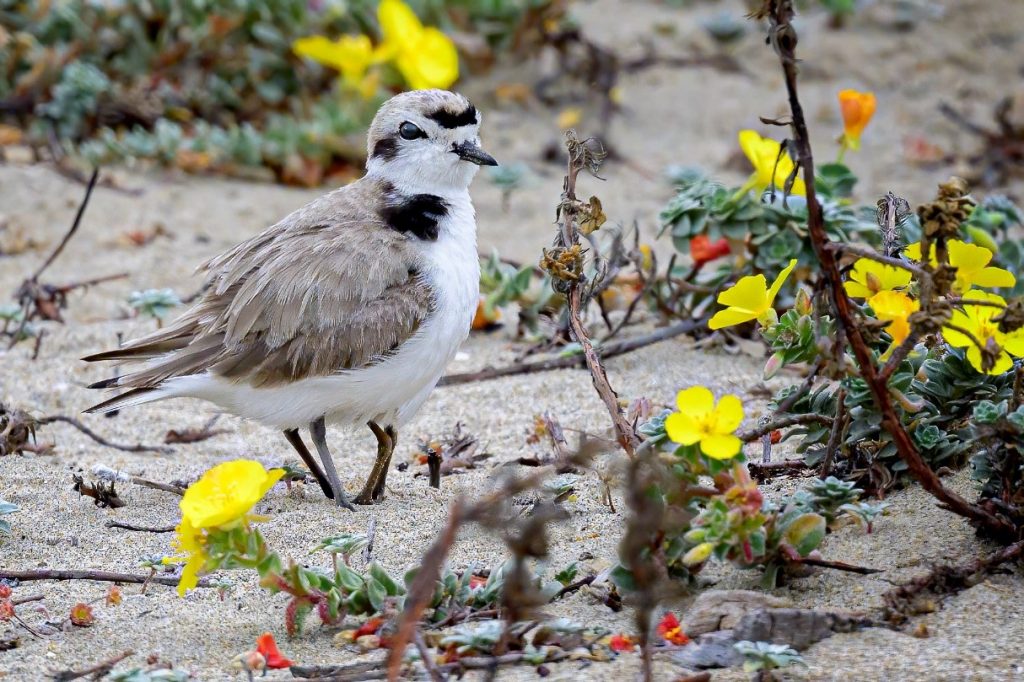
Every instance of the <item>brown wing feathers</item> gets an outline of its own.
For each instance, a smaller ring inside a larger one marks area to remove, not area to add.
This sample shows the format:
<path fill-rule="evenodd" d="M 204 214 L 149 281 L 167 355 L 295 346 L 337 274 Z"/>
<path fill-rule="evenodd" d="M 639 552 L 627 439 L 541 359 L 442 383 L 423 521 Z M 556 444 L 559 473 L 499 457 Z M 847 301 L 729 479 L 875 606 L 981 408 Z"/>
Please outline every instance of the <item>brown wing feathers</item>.
<path fill-rule="evenodd" d="M 355 368 L 374 362 L 412 336 L 432 309 L 433 294 L 416 272 L 416 257 L 403 234 L 384 228 L 368 200 L 343 195 L 365 193 L 369 190 L 354 185 L 324 196 L 267 231 L 203 265 L 209 285 L 194 307 L 168 327 L 118 349 L 90 356 L 84 360 L 154 360 L 154 364 L 114 381 L 99 382 L 96 387 L 124 386 L 150 388 L 169 378 L 210 371 L 230 379 L 265 386 Z"/>

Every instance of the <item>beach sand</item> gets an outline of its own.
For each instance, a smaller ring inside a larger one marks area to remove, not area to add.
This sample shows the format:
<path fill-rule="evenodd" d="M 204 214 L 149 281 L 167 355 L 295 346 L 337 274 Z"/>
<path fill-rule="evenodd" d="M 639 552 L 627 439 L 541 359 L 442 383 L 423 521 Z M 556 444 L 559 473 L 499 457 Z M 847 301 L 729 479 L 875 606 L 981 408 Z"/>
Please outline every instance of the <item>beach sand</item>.
<path fill-rule="evenodd" d="M 72 294 L 65 325 L 48 324 L 38 360 L 32 360 L 30 343 L 0 351 L 0 402 L 38 415 L 73 415 L 113 442 L 159 444 L 168 430 L 202 426 L 216 412 L 211 405 L 183 400 L 126 410 L 115 418 L 78 414 L 99 396 L 83 387 L 109 372 L 77 359 L 153 328 L 153 321 L 124 319 L 130 291 L 166 287 L 188 296 L 200 286 L 191 273 L 197 264 L 267 226 L 320 193 L 158 171 L 114 170 L 122 185 L 142 191 L 137 196 L 98 188 L 78 234 L 43 279 L 56 283 L 127 271 L 128 278 Z M 860 151 L 847 159 L 861 179 L 856 198 L 868 205 L 890 188 L 914 204 L 928 200 L 955 168 L 910 166 L 902 149 L 909 134 L 955 150 L 975 143 L 938 114 L 937 102 L 950 100 L 986 121 L 993 102 L 1020 80 L 1022 38 L 1011 30 L 1024 24 L 1024 3 L 971 1 L 934 3 L 945 15 L 901 34 L 881 22 L 884 8 L 875 6 L 844 31 L 827 32 L 819 15 L 802 22 L 803 96 L 820 159 L 832 158 L 839 124 L 834 92 L 843 87 L 873 89 L 881 102 Z M 363 532 L 376 520 L 374 559 L 395 575 L 413 567 L 439 531 L 454 498 L 484 494 L 502 473 L 530 471 L 504 464 L 547 450 L 526 443 L 535 415 L 550 410 L 574 440 L 580 432 L 606 436 L 609 421 L 585 371 L 565 370 L 438 389 L 402 434 L 393 467 L 384 503 L 352 513 L 334 507 L 313 486 L 275 487 L 255 510 L 271 518 L 260 526 L 273 548 L 311 566 L 330 566 L 326 553 L 307 554 L 320 539 L 343 532 Z M 173 454 L 133 454 L 102 447 L 66 424 L 41 427 L 38 440 L 55 443 L 53 454 L 0 457 L 0 497 L 18 505 L 13 534 L 0 547 L 0 566 L 13 569 L 72 568 L 142 573 L 140 557 L 170 553 L 170 536 L 107 528 L 109 520 L 146 526 L 175 524 L 178 497 L 122 483 L 123 509 L 102 509 L 72 490 L 72 476 L 100 464 L 154 480 L 191 479 L 222 460 L 243 457 L 274 464 L 295 456 L 277 431 L 225 415 L 216 424 L 226 432 L 202 443 L 175 446 Z M 135 652 L 118 669 L 142 666 L 152 656 L 205 680 L 239 678 L 229 664 L 263 632 L 273 632 L 286 655 L 304 665 L 358 661 L 358 654 L 332 645 L 333 630 L 309 624 L 301 637 L 286 638 L 283 622 L 284 596 L 264 593 L 250 572 L 230 572 L 235 588 L 223 595 L 200 588 L 181 600 L 170 587 L 125 585 L 120 606 L 104 606 L 105 584 L 78 581 L 22 583 L 14 597 L 43 593 L 45 600 L 18 608 L 28 625 L 62 619 L 75 602 L 95 602 L 96 624 L 39 639 L 20 629 L 21 647 L 0 653 L 0 679 L 41 680 L 51 671 L 85 668 L 125 651 Z M 659 176 L 669 163 L 702 166 L 725 180 L 740 182 L 744 174 L 724 165 L 736 151 L 735 132 L 786 111 L 777 60 L 751 32 L 733 51 L 747 74 L 659 67 L 633 75 L 621 84 L 624 113 L 612 127 L 612 141 L 632 164 L 611 163 L 602 174 L 606 181 L 581 178 L 581 195 L 599 194 L 612 224 L 639 225 L 643 241 L 655 241 L 658 211 L 672 193 Z M 1024 577 L 1019 569 L 994 574 L 901 631 L 873 629 L 833 637 L 805 651 L 806 667 L 786 671 L 787 680 L 1003 680 L 1024 678 Z M 823 570 L 772 591 L 803 607 L 878 608 L 883 592 L 939 563 L 966 561 L 992 548 L 963 520 L 937 508 L 932 498 L 913 485 L 889 497 L 892 506 L 871 535 L 851 525 L 829 535 L 821 549 L 825 558 L 884 569 L 871 577 Z M 558 138 L 553 111 L 497 105 L 489 94 L 497 82 L 530 81 L 537 73 L 531 66 L 503 69 L 465 88 L 484 113 L 484 145 L 503 163 L 528 162 L 535 176 L 503 212 L 499 190 L 482 177 L 474 187 L 482 251 L 533 262 L 551 238 L 562 169 L 539 161 L 540 146 Z M 610 380 L 624 400 L 645 396 L 657 404 L 670 404 L 677 390 L 697 383 L 744 398 L 749 426 L 765 410 L 761 355 L 695 349 L 690 339 L 677 338 L 607 362 Z M 0 260 L 0 292 L 12 292 L 67 229 L 84 189 L 42 166 L 0 165 L 0 216 L 47 246 Z M 665 53 L 681 53 L 693 45 L 712 50 L 699 22 L 724 9 L 740 12 L 741 3 L 701 4 L 684 11 L 651 1 L 619 2 L 600 0 L 577 7 L 587 34 L 624 53 L 637 55 L 656 25 L 671 24 L 675 32 L 653 38 Z M 577 560 L 583 574 L 613 565 L 625 515 L 620 495 L 614 513 L 602 503 L 602 484 L 593 472 L 579 475 L 568 520 L 552 528 L 548 575 Z M 458 422 L 478 437 L 490 457 L 477 469 L 444 478 L 440 491 L 429 488 L 413 455 L 418 439 L 440 437 Z M 349 494 L 359 491 L 376 452 L 369 430 L 330 430 L 329 439 Z M 505 330 L 472 336 L 449 371 L 460 372 L 509 362 L 526 347 Z M 633 632 L 632 610 L 613 612 L 580 592 L 545 608 L 548 613 L 618 632 Z M 452 567 L 493 566 L 508 556 L 500 540 L 472 526 L 463 530 L 449 558 Z M 627 680 L 640 670 L 637 656 L 626 654 L 610 663 L 552 665 L 550 679 Z M 703 574 L 719 588 L 757 588 L 761 575 L 713 565 Z M 119 244 L 118 235 L 160 225 L 170 234 L 140 248 Z M 976 494 L 966 471 L 946 480 L 969 499 Z M 656 679 L 670 679 L 682 670 L 659 654 Z M 532 667 L 502 669 L 497 679 L 534 679 Z M 766 496 L 777 499 L 800 481 L 766 483 Z M 714 680 L 748 679 L 737 669 L 715 672 Z M 918 622 L 927 626 L 927 639 L 909 635 Z M 659 607 L 685 613 L 686 600 Z M 774 390 L 793 378 L 777 378 L 768 385 Z M 275 671 L 267 679 L 288 679 L 288 671 Z M 1007 188 L 1020 199 L 1022 184 Z"/>

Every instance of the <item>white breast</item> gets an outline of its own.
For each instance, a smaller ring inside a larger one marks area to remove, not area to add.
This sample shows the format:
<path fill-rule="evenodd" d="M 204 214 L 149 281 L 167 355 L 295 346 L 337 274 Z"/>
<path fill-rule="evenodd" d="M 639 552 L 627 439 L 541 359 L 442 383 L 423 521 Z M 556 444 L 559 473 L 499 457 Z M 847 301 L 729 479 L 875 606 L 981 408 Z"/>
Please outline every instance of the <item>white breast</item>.
<path fill-rule="evenodd" d="M 209 400 L 234 413 L 282 429 L 303 427 L 324 414 L 331 423 L 364 425 L 368 420 L 400 426 L 412 417 L 429 395 L 469 332 L 479 295 L 479 268 L 474 211 L 467 191 L 453 197 L 446 197 L 450 208 L 448 216 L 440 222 L 438 240 L 422 243 L 421 274 L 435 294 L 435 310 L 414 335 L 385 360 L 367 368 L 341 372 L 336 375 L 306 379 L 286 385 L 260 388 L 230 382 L 208 374 L 175 378 L 163 384 L 160 397 L 191 396 Z"/>

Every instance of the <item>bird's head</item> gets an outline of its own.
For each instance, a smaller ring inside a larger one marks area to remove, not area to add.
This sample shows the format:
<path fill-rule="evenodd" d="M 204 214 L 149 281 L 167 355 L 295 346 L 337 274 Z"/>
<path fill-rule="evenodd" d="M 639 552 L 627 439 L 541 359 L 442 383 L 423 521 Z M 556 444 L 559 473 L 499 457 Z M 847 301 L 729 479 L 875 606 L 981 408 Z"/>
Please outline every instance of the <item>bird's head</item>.
<path fill-rule="evenodd" d="M 496 160 L 480 148 L 479 129 L 481 116 L 472 104 L 461 94 L 436 89 L 406 92 L 389 99 L 380 107 L 369 129 L 367 174 L 385 179 L 400 187 L 414 188 L 418 192 L 443 193 L 447 190 L 462 190 L 467 188 L 481 165 L 497 165 Z"/>

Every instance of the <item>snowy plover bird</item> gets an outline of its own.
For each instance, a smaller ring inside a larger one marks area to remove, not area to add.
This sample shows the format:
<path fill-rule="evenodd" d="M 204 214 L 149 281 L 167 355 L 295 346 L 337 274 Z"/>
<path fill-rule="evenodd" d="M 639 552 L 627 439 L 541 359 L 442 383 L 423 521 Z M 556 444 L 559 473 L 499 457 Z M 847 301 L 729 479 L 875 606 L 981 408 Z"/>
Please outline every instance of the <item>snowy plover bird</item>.
<path fill-rule="evenodd" d="M 86 411 L 100 413 L 167 398 L 192 397 L 208 400 L 227 411 L 281 429 L 329 497 L 351 510 L 326 443 L 326 423 L 367 424 L 378 439 L 377 460 L 356 503 L 371 504 L 381 498 L 398 431 L 424 402 L 468 333 L 478 300 L 479 272 L 475 217 L 468 188 L 480 166 L 497 164 L 479 145 L 479 114 L 464 96 L 446 91 L 428 90 L 399 94 L 382 105 L 369 128 L 367 173 L 362 179 L 317 199 L 263 232 L 202 265 L 207 284 L 196 303 L 171 325 L 114 350 L 85 357 L 86 361 L 147 361 L 138 371 L 93 384 L 91 388 L 125 387 L 131 389 Z M 307 425 L 324 467 L 322 472 L 298 433 Z"/>

